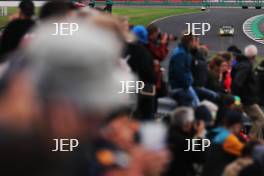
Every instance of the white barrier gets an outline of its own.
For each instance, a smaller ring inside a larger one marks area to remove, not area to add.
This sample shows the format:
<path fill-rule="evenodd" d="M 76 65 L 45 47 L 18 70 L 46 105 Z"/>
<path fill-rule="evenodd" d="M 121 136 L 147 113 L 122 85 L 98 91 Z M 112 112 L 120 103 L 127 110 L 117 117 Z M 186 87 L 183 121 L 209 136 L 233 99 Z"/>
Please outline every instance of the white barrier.
<path fill-rule="evenodd" d="M 5 6 L 0 6 L 0 16 L 7 16 L 8 14 L 8 8 Z"/>

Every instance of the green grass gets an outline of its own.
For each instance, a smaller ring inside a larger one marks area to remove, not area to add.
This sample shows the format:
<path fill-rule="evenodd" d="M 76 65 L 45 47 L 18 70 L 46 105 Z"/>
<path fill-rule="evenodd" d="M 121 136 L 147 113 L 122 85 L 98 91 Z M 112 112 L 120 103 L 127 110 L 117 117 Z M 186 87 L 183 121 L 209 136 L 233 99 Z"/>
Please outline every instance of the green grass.
<path fill-rule="evenodd" d="M 5 26 L 8 22 L 8 17 L 10 15 L 14 14 L 15 12 L 16 14 L 17 8 L 13 7 L 9 7 L 8 10 L 8 16 L 3 16 L 0 16 L 0 27 L 1 27 Z"/>
<path fill-rule="evenodd" d="M 156 19 L 171 15 L 175 15 L 179 14 L 197 12 L 199 11 L 199 9 L 189 8 L 156 8 L 158 7 L 153 8 L 149 7 L 150 8 L 142 7 L 114 7 L 113 9 L 113 13 L 117 15 L 126 16 L 129 18 L 129 22 L 134 25 L 146 25 L 150 23 L 152 21 Z M 8 16 L 2 17 L 1 15 L 0 20 L 0 27 L 1 27 L 5 26 L 8 22 Z M 16 7 L 9 7 L 8 10 L 8 15 L 11 15 L 15 13 L 17 9 Z"/>
<path fill-rule="evenodd" d="M 199 9 L 189 8 L 160 8 L 154 7 L 156 8 L 136 7 L 138 8 L 132 7 L 115 7 L 113 11 L 114 14 L 122 16 L 127 16 L 129 19 L 129 23 L 135 25 L 148 25 L 148 24 L 156 19 L 161 18 L 167 16 L 180 14 L 197 12 L 201 11 Z"/>

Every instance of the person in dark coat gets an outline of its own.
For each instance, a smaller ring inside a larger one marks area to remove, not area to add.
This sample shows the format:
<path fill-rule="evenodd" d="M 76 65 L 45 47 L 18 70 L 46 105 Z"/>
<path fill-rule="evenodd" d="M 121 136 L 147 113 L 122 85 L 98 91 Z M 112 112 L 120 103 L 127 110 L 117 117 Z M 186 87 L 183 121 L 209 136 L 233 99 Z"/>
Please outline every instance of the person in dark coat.
<path fill-rule="evenodd" d="M 154 69 L 154 60 L 151 54 L 147 48 L 146 46 L 148 42 L 148 33 L 145 27 L 143 26 L 136 26 L 134 27 L 133 27 L 132 31 L 135 35 L 137 39 L 137 42 L 132 43 L 128 43 L 127 46 L 125 53 L 125 58 L 132 71 L 133 72 L 138 76 L 138 80 L 143 81 L 145 86 L 144 87 L 138 95 L 137 114 L 136 116 L 141 120 L 146 120 L 155 118 L 154 117 L 155 109 L 156 83 L 156 77 Z"/>
<path fill-rule="evenodd" d="M 232 79 L 232 93 L 241 97 L 242 104 L 245 111 L 248 115 L 253 121 L 252 129 L 251 130 L 250 135 L 253 137 L 263 139 L 264 116 L 263 112 L 257 103 L 258 103 L 258 99 L 257 95 L 258 91 L 258 87 L 257 83 L 256 76 L 253 70 L 253 64 L 257 55 L 257 49 L 254 45 L 250 45 L 245 48 L 245 56 L 241 56 L 240 60 L 237 64 L 232 74 L 233 78 Z"/>
<path fill-rule="evenodd" d="M 206 46 L 200 45 L 200 42 L 198 38 L 197 38 L 195 43 L 196 43 L 194 48 L 191 49 L 192 59 L 192 74 L 194 79 L 193 86 L 195 90 L 198 95 L 200 100 L 206 99 L 213 102 L 218 102 L 220 97 L 220 95 L 216 92 L 212 90 L 206 88 L 206 85 L 208 81 L 208 66 L 206 58 L 208 54 L 208 48 L 207 50 Z"/>
<path fill-rule="evenodd" d="M 241 128 L 242 122 L 242 113 L 234 111 L 229 111 L 225 114 L 224 121 L 224 125 L 216 128 L 210 131 L 207 135 L 211 142 L 211 144 L 207 152 L 207 155 L 202 176 L 221 176 L 224 170 L 225 166 L 233 161 L 239 156 L 240 156 L 241 152 L 244 147 L 244 145 L 239 139 L 237 136 L 239 133 Z"/>
<path fill-rule="evenodd" d="M 194 123 L 194 112 L 192 108 L 184 107 L 179 107 L 170 115 L 171 121 L 169 125 L 169 136 L 168 140 L 169 146 L 171 152 L 172 158 L 167 171 L 164 175 L 167 176 L 194 176 L 196 172 L 192 164 L 199 163 L 203 163 L 205 158 L 205 152 L 199 151 L 184 151 L 188 149 L 188 140 L 192 139 L 196 134 L 193 127 Z"/>
<path fill-rule="evenodd" d="M 256 69 L 257 78 L 258 86 L 258 90 L 259 104 L 262 106 L 264 106 L 264 91 L 263 93 L 264 87 L 264 61 L 262 61 L 258 67 Z"/>

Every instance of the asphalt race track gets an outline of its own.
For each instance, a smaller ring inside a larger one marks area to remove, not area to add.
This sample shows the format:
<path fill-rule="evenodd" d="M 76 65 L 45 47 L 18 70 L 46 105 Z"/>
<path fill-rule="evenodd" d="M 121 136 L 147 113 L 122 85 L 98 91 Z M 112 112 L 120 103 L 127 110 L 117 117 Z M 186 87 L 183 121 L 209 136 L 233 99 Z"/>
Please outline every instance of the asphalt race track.
<path fill-rule="evenodd" d="M 177 16 L 174 16 L 159 20 L 155 22 L 161 30 L 161 31 L 180 36 L 182 31 L 187 30 L 187 25 L 184 23 L 200 23 L 202 22 L 211 24 L 211 31 L 207 32 L 205 36 L 200 36 L 201 42 L 206 44 L 212 51 L 217 51 L 226 50 L 227 47 L 233 44 L 238 46 L 242 50 L 246 45 L 250 44 L 254 44 L 258 47 L 260 56 L 264 56 L 264 45 L 256 42 L 246 36 L 243 32 L 242 26 L 245 20 L 251 17 L 256 15 L 263 14 L 264 10 L 248 9 L 228 8 L 222 9 L 224 8 L 216 8 L 214 9 L 208 9 L 207 11 L 199 13 L 189 14 Z M 218 35 L 219 27 L 223 25 L 233 25 L 235 29 L 235 35 L 232 37 L 221 37 Z M 175 43 L 171 46 L 171 47 L 175 47 Z"/>

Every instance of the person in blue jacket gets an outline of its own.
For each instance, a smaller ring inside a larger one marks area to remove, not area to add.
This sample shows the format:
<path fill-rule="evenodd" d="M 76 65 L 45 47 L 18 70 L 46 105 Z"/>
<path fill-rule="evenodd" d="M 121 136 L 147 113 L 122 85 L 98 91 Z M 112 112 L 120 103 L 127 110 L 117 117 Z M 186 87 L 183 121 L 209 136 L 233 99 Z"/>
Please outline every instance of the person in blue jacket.
<path fill-rule="evenodd" d="M 183 35 L 179 44 L 177 48 L 175 48 L 170 59 L 169 68 L 169 83 L 173 93 L 172 93 L 174 98 L 176 99 L 179 104 L 179 105 L 190 106 L 198 106 L 199 102 L 199 99 L 197 95 L 192 86 L 193 82 L 192 72 L 191 68 L 192 60 L 192 56 L 189 50 L 193 47 L 194 43 L 194 36 L 190 35 Z"/>

